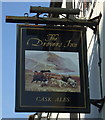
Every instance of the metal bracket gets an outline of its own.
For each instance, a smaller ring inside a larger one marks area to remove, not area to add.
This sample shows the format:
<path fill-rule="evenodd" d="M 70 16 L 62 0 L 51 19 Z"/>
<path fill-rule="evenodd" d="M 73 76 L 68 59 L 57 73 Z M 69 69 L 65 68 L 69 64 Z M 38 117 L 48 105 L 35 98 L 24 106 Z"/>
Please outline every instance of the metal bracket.
<path fill-rule="evenodd" d="M 100 99 L 92 99 L 91 98 L 90 103 L 98 108 L 98 109 L 100 113 L 104 105 L 105 101 L 105 95 L 104 98 Z"/>
<path fill-rule="evenodd" d="M 94 32 L 94 34 L 97 30 L 97 26 L 99 25 L 100 20 L 102 16 L 101 12 L 100 15 L 92 19 L 86 20 L 85 18 L 84 20 L 75 18 L 76 17 L 71 17 L 67 19 L 68 18 L 51 18 L 47 17 L 47 18 L 40 17 L 38 16 L 42 13 L 36 13 L 38 14 L 34 17 L 28 17 L 28 15 L 29 14 L 25 13 L 25 17 L 23 16 L 6 16 L 6 22 L 15 23 L 29 23 L 33 24 L 31 23 L 38 24 L 45 24 L 50 25 L 48 24 L 55 25 L 67 25 L 65 26 L 70 25 L 74 26 L 72 25 L 85 26 L 90 28 L 95 31 Z M 26 16 L 27 14 L 27 18 Z"/>
<path fill-rule="evenodd" d="M 94 33 L 96 33 L 97 29 L 98 24 L 99 25 L 102 15 L 100 12 L 99 16 L 97 16 L 93 18 L 88 20 L 89 21 L 94 22 L 92 23 L 96 22 L 97 24 L 95 27 L 93 26 L 90 28 L 94 30 Z"/>

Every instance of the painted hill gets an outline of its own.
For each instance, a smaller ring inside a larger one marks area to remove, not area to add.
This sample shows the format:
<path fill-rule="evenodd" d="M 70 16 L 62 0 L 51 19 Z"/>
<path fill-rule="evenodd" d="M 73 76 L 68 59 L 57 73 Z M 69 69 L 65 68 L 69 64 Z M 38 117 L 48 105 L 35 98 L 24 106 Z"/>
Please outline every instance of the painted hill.
<path fill-rule="evenodd" d="M 44 53 L 39 52 L 39 54 L 34 54 L 34 53 L 26 55 L 25 64 L 25 68 L 33 71 L 37 70 L 35 71 L 46 70 L 51 70 L 53 72 L 63 72 L 61 73 L 69 72 L 73 72 L 77 71 L 77 67 L 70 58 L 66 58 L 62 57 L 58 54 L 55 53 L 57 52 L 52 53 L 54 52 L 50 52 L 46 51 L 48 52 L 42 52 Z"/>

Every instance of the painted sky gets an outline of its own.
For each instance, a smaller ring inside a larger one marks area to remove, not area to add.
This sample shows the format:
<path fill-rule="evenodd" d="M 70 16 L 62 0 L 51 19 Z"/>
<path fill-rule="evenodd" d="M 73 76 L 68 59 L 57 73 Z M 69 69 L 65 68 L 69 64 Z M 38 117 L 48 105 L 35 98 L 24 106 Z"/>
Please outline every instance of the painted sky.
<path fill-rule="evenodd" d="M 60 56 L 64 61 L 63 60 L 65 67 L 68 67 L 66 68 L 70 69 L 75 71 L 70 73 L 69 72 L 67 73 L 67 70 L 66 73 L 69 74 L 74 75 L 79 75 L 80 74 L 79 71 L 79 56 L 77 52 L 59 52 L 55 51 L 57 52 L 52 51 L 54 52 L 50 51 L 50 53 L 54 53 L 56 55 Z M 25 52 L 26 58 L 30 58 L 34 60 L 35 59 L 37 59 L 40 55 L 42 58 L 42 55 L 45 59 L 45 57 L 47 58 L 49 56 L 45 56 L 43 55 L 45 55 L 47 51 L 32 51 L 28 50 L 26 51 Z M 35 56 L 37 57 L 32 57 Z M 42 59 L 43 62 L 43 57 Z"/>

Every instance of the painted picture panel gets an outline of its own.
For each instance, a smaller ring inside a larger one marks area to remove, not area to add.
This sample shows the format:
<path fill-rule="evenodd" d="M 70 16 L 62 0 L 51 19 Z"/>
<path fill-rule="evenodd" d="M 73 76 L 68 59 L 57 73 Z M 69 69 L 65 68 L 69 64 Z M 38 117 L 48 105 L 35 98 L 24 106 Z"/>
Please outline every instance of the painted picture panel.
<path fill-rule="evenodd" d="M 87 59 L 86 46 L 86 35 L 85 37 L 86 30 L 85 28 L 77 27 L 57 27 L 59 26 L 54 27 L 46 26 L 24 25 L 17 25 L 17 55 L 16 78 L 16 111 L 19 112 L 72 112 L 70 113 L 79 112 L 86 113 L 90 112 L 89 94 L 88 79 Z"/>
<path fill-rule="evenodd" d="M 25 53 L 25 90 L 28 91 L 39 91 L 62 92 L 80 92 L 80 79 L 79 62 L 79 58 L 78 53 L 68 52 L 62 52 L 44 51 L 36 51 L 26 50 Z"/>

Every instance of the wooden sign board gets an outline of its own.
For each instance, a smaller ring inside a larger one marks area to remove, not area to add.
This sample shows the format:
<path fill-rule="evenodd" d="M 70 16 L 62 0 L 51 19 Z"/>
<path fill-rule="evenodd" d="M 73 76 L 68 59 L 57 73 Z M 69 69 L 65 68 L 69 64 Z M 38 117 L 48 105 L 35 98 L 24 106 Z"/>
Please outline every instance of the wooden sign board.
<path fill-rule="evenodd" d="M 19 112 L 68 112 L 73 113 L 71 112 L 83 113 L 90 112 L 89 94 L 88 77 L 87 63 L 86 38 L 86 32 L 85 28 L 77 27 L 56 27 L 28 25 L 17 25 L 17 55 L 16 78 L 16 111 Z"/>

